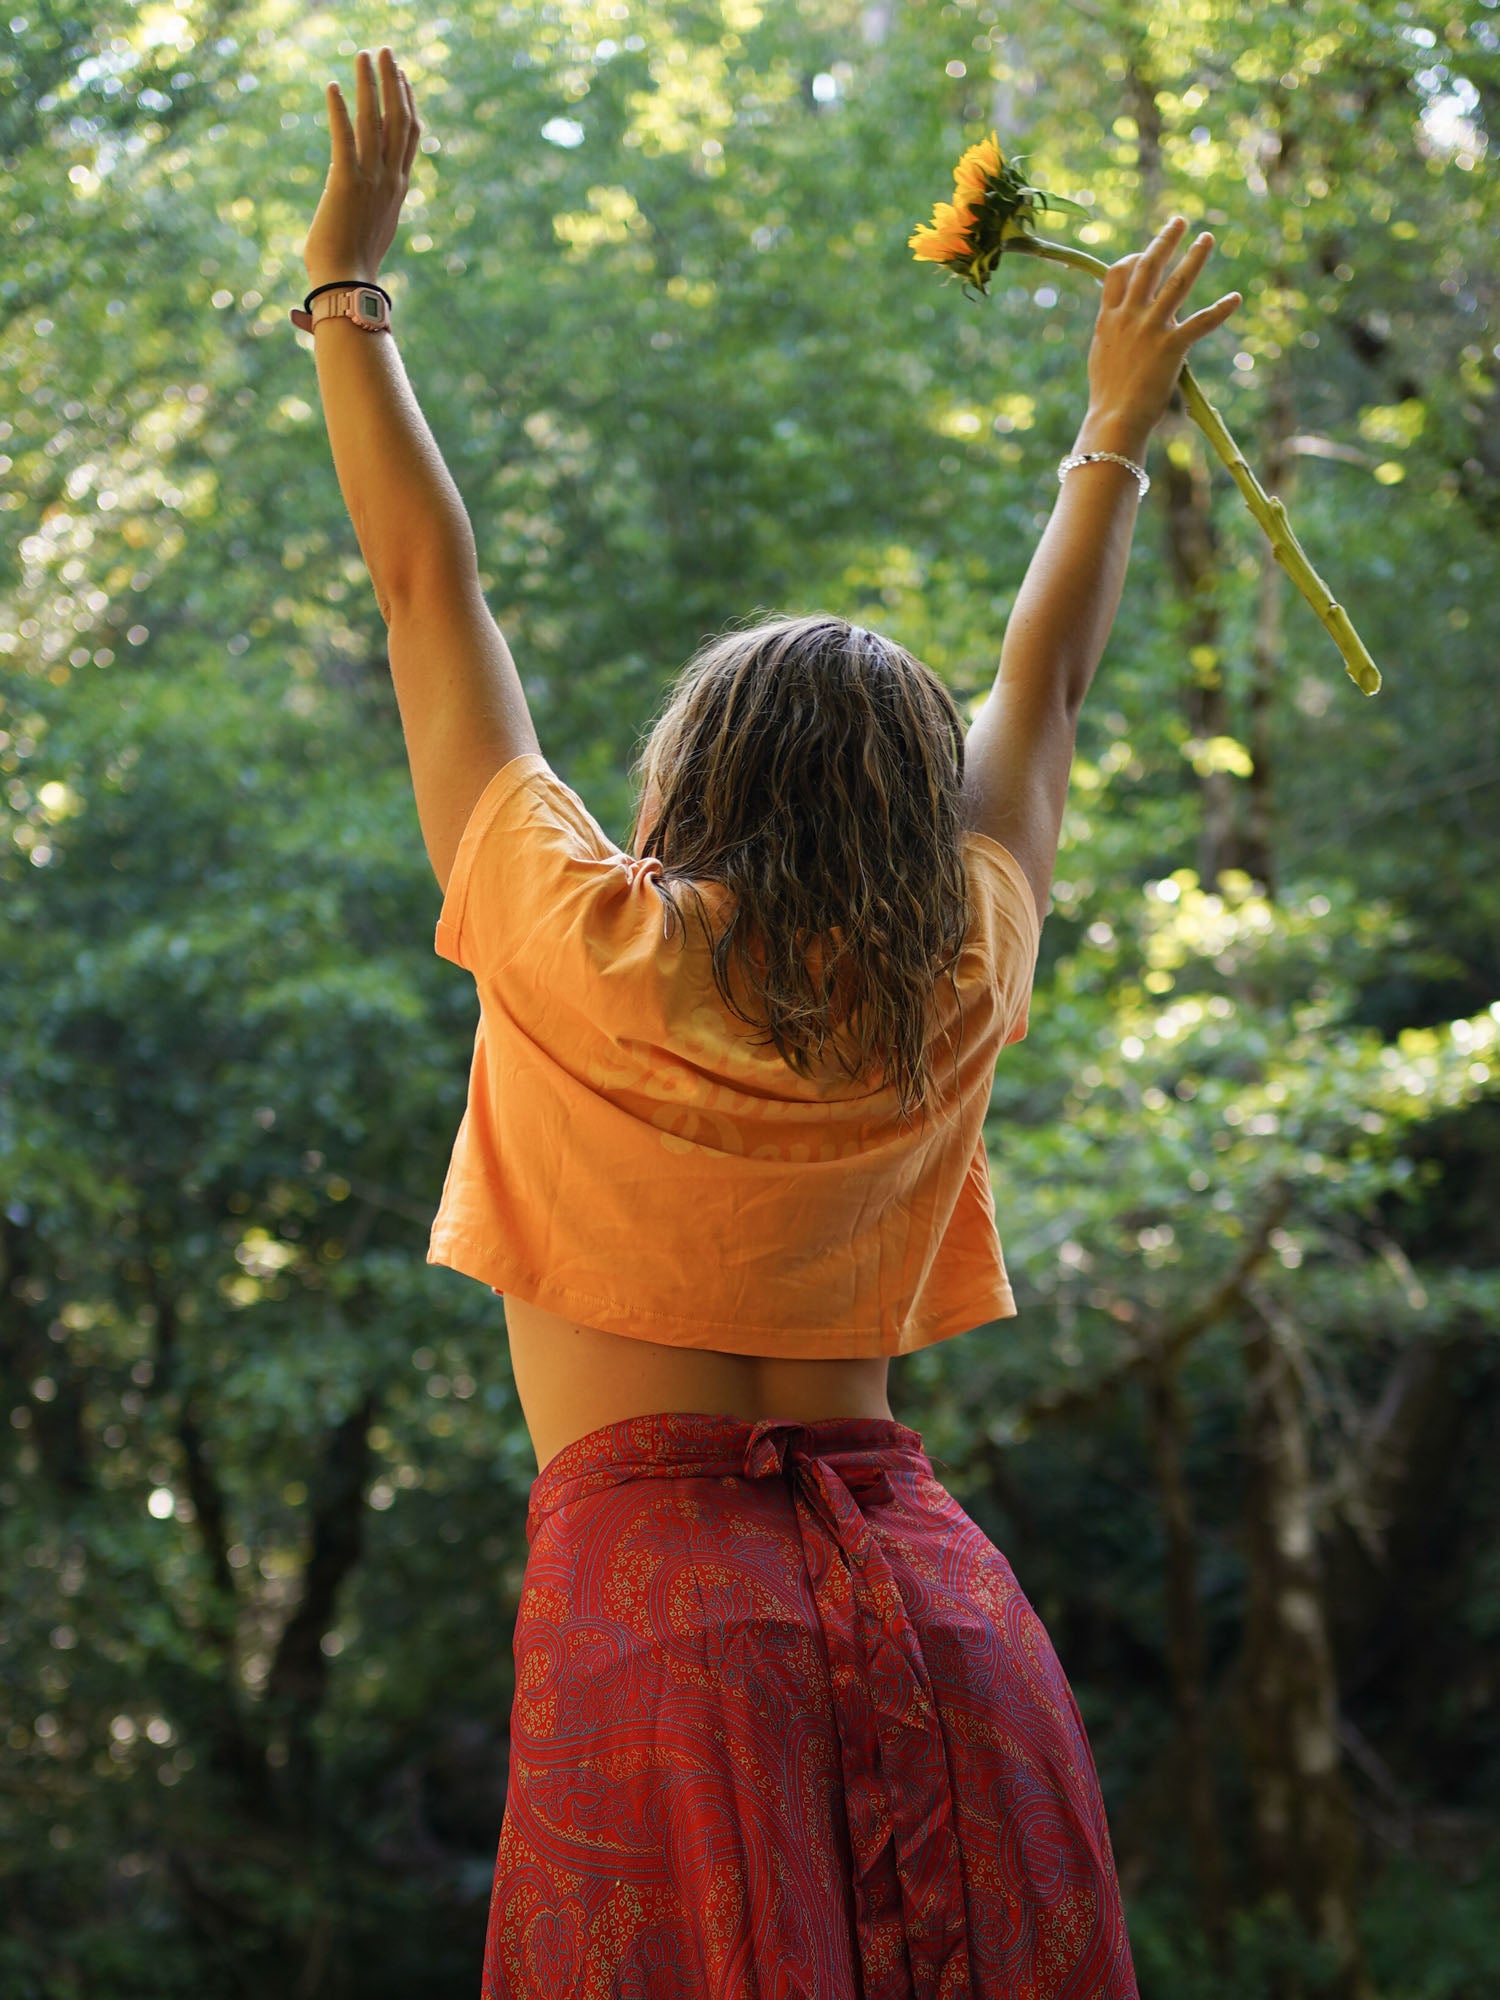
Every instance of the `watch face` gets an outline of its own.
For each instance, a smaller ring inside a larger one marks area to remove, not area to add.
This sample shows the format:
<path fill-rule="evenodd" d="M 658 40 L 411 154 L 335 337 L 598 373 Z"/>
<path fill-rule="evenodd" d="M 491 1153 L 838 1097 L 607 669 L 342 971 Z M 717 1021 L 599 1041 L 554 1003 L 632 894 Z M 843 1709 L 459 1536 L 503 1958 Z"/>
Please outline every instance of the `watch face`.
<path fill-rule="evenodd" d="M 356 293 L 355 306 L 361 318 L 374 322 L 379 322 L 382 316 L 381 310 L 383 302 L 379 294 L 368 290 L 362 290 Z"/>

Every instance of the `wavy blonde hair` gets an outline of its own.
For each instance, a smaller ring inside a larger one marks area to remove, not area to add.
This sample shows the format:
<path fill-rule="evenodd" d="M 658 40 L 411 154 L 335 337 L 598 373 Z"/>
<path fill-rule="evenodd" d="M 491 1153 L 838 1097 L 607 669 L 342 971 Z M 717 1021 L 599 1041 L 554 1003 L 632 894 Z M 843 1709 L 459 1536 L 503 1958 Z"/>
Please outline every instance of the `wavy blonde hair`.
<path fill-rule="evenodd" d="M 663 861 L 658 886 L 686 934 L 677 891 L 690 893 L 711 952 L 714 981 L 726 1005 L 804 1078 L 830 1045 L 849 1080 L 868 1078 L 878 1064 L 883 1085 L 895 1085 L 903 1121 L 928 1102 L 930 1014 L 938 980 L 946 970 L 958 998 L 955 968 L 969 928 L 968 885 L 962 850 L 963 720 L 950 692 L 931 670 L 892 640 L 837 617 L 778 615 L 722 634 L 703 645 L 681 671 L 631 768 L 637 783 L 636 853 Z M 728 920 L 715 938 L 697 883 L 709 880 L 732 890 Z M 733 995 L 730 971 L 737 970 L 757 1006 L 749 1012 Z M 820 940 L 820 966 L 807 965 L 810 939 Z"/>

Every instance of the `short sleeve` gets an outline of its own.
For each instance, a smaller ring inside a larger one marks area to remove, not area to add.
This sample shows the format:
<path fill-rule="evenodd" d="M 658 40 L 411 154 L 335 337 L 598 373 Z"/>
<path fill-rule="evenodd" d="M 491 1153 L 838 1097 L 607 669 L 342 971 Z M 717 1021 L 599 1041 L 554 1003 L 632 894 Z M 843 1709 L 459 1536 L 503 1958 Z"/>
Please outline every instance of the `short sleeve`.
<path fill-rule="evenodd" d="M 577 795 L 554 773 L 541 753 L 525 753 L 502 764 L 481 794 L 464 829 L 447 884 L 435 934 L 435 952 L 480 978 L 493 978 L 519 953 L 543 923 L 567 925 L 571 913 L 598 883 L 600 868 L 613 871 L 625 857 L 599 826 Z"/>
<path fill-rule="evenodd" d="M 1025 1037 L 1029 1024 L 1029 1005 L 1038 958 L 1041 926 L 1030 884 L 1017 860 L 1004 845 L 975 830 L 967 834 L 966 860 L 971 864 L 971 896 L 987 943 L 991 969 L 1005 1026 L 1002 1047 Z"/>

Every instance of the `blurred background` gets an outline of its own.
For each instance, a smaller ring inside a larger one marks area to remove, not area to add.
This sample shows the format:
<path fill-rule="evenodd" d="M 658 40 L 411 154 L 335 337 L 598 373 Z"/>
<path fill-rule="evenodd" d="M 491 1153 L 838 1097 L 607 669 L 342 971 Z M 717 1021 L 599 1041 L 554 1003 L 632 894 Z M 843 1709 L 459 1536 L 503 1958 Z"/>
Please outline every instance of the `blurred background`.
<path fill-rule="evenodd" d="M 330 465 L 309 341 L 287 322 L 328 154 L 324 84 L 385 41 L 409 69 L 426 132 L 386 281 L 407 368 L 473 517 L 488 602 L 513 645 L 546 756 L 618 841 L 631 832 L 629 761 L 672 675 L 704 635 L 756 609 L 835 610 L 914 648 L 974 713 L 1085 405 L 1096 282 L 1016 256 L 977 303 L 907 251 L 961 148 L 991 129 L 1040 183 L 1089 207 L 1042 230 L 1113 261 L 1179 211 L 1218 242 L 1186 313 L 1235 288 L 1246 302 L 1191 365 L 1387 678 L 1367 700 L 1181 408 L 1156 433 L 1123 606 L 1086 708 L 1028 1038 L 1001 1060 L 986 1135 L 1019 1316 L 893 1364 L 890 1395 L 1046 1619 L 1091 1731 L 1146 2000 L 1462 2000 L 1494 1993 L 1500 1954 L 1500 876 L 1494 124 L 1500 99 L 1500 14 L 1491 0 L 1072 0 L 1059 5 L 650 0 L 491 6 L 14 5 L 0 29 L 0 1350 L 1 1639 L 0 1994 L 7 2000 L 473 1996 L 501 1815 L 530 1455 L 495 1298 L 423 1256 L 465 1089 L 476 1007 L 471 981 L 431 953 L 439 896 L 421 847 L 375 599 Z"/>

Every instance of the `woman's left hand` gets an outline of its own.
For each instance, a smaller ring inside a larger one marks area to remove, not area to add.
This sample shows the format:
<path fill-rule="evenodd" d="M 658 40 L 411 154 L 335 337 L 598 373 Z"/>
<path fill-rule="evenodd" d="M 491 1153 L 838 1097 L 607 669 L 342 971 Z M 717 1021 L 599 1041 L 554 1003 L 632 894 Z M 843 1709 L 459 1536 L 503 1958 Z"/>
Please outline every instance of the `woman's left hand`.
<path fill-rule="evenodd" d="M 356 60 L 357 113 L 352 123 L 339 85 L 331 82 L 326 89 L 332 147 L 330 171 L 302 253 L 312 286 L 340 279 L 373 280 L 394 236 L 422 128 L 417 119 L 411 87 L 388 46 L 379 50 L 384 114 L 377 99 L 375 65 L 368 51 L 360 51 Z"/>

